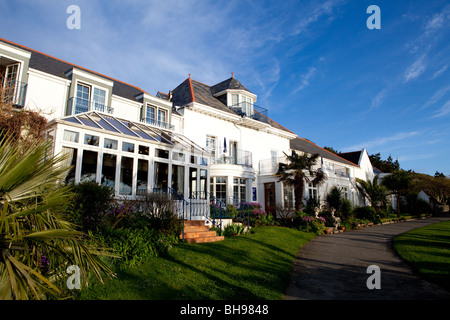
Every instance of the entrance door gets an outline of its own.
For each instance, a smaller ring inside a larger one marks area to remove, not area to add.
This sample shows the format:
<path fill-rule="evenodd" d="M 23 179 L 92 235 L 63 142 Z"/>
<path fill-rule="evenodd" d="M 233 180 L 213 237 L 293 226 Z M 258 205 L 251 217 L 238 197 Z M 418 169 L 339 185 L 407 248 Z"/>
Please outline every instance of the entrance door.
<path fill-rule="evenodd" d="M 276 206 L 275 186 L 274 182 L 270 183 L 265 183 L 264 186 L 265 206 L 265 212 L 275 214 Z"/>

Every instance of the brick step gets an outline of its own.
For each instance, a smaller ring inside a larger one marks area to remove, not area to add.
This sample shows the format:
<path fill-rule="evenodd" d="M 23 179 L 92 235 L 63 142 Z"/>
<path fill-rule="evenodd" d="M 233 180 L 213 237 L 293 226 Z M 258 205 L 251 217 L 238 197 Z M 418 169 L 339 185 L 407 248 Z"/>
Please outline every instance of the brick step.
<path fill-rule="evenodd" d="M 221 241 L 224 240 L 224 236 L 217 236 L 216 231 L 210 231 L 210 227 L 205 225 L 205 221 L 201 220 L 184 220 L 184 239 L 189 243 L 201 243 Z M 183 234 L 181 234 L 179 239 L 183 239 Z"/>
<path fill-rule="evenodd" d="M 185 228 L 187 226 L 205 226 L 205 221 L 201 220 L 185 220 L 184 223 Z"/>
<path fill-rule="evenodd" d="M 225 239 L 224 236 L 213 236 L 215 237 L 198 238 L 194 238 L 186 239 L 188 243 L 201 243 L 212 242 L 221 241 Z"/>
<path fill-rule="evenodd" d="M 211 229 L 207 226 L 188 226 L 184 228 L 185 233 L 196 232 L 208 231 Z"/>
<path fill-rule="evenodd" d="M 190 238 L 198 238 L 213 237 L 217 235 L 216 231 L 205 231 L 201 232 L 185 232 L 185 239 Z"/>

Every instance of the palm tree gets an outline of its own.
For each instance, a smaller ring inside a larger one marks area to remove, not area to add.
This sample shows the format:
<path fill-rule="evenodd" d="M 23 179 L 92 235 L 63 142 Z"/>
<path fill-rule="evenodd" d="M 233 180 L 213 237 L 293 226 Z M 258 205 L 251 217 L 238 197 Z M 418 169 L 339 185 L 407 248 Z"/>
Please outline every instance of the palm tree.
<path fill-rule="evenodd" d="M 49 157 L 51 143 L 36 141 L 29 145 L 16 143 L 5 135 L 0 141 L 0 299 L 38 299 L 50 297 L 61 298 L 65 283 L 69 276 L 65 273 L 68 266 L 75 265 L 80 268 L 83 283 L 87 282 L 88 274 L 92 272 L 101 280 L 103 274 L 113 276 L 112 271 L 99 258 L 102 250 L 88 246 L 87 235 L 75 230 L 74 226 L 66 220 L 63 211 L 71 196 L 70 187 L 61 185 L 69 169 L 61 156 Z"/>
<path fill-rule="evenodd" d="M 289 156 L 285 153 L 287 163 L 280 163 L 278 170 L 275 176 L 279 177 L 278 181 L 294 187 L 295 207 L 296 211 L 302 211 L 303 207 L 303 198 L 305 182 L 312 183 L 315 185 L 321 185 L 326 178 L 325 173 L 320 169 L 313 169 L 319 156 L 319 154 L 312 155 L 310 156 L 306 154 L 300 155 L 293 151 L 291 156 Z"/>
<path fill-rule="evenodd" d="M 372 181 L 368 180 L 364 180 L 357 178 L 356 179 L 357 184 L 357 188 L 361 193 L 371 204 L 375 208 L 380 208 L 387 203 L 387 196 L 388 192 L 387 188 L 382 185 L 378 183 L 378 176 L 375 176 Z"/>

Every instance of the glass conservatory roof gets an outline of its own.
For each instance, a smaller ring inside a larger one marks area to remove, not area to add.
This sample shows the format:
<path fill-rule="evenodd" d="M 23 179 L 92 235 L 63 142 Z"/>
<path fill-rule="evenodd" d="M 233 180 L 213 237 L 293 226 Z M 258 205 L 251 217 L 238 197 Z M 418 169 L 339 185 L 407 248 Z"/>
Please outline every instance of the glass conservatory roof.
<path fill-rule="evenodd" d="M 59 122 L 66 122 L 83 126 L 87 129 L 91 128 L 102 131 L 125 135 L 129 138 L 134 138 L 148 140 L 152 142 L 159 142 L 171 146 L 203 153 L 207 151 L 189 139 L 182 135 L 171 131 L 164 131 L 161 129 L 153 127 L 144 123 L 130 121 L 122 119 L 109 115 L 104 114 L 94 111 L 76 114 L 62 118 Z"/>

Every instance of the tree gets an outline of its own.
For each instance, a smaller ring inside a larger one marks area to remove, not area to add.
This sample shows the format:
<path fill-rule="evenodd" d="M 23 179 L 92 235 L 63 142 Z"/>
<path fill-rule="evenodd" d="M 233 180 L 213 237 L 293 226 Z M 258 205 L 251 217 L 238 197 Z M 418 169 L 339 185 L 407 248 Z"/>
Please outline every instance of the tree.
<path fill-rule="evenodd" d="M 374 208 L 379 209 L 385 205 L 387 201 L 387 196 L 388 192 L 387 188 L 382 185 L 378 183 L 378 176 L 375 176 L 372 181 L 368 180 L 356 179 L 357 184 L 357 188 L 361 193 L 371 204 Z"/>
<path fill-rule="evenodd" d="M 27 145 L 14 140 L 11 135 L 4 135 L 0 142 L 0 299 L 41 299 L 49 296 L 60 297 L 67 278 L 66 269 L 72 265 L 79 266 L 81 273 L 81 279 L 85 284 L 91 271 L 101 280 L 103 273 L 112 277 L 112 271 L 97 257 L 103 253 L 101 247 L 88 246 L 89 237 L 76 229 L 66 218 L 64 212 L 65 204 L 71 199 L 71 188 L 61 184 L 69 169 L 66 165 L 65 156 L 48 157 L 52 142 L 35 141 Z"/>
<path fill-rule="evenodd" d="M 352 208 L 351 202 L 344 196 L 343 189 L 334 185 L 327 194 L 325 198 L 325 202 L 327 206 L 330 210 L 335 208 L 336 214 L 342 218 L 347 219 L 350 212 Z"/>
<path fill-rule="evenodd" d="M 380 170 L 384 173 L 390 173 L 395 171 L 400 170 L 400 165 L 397 159 L 394 161 L 390 154 L 386 160 L 382 160 L 381 158 L 381 154 L 379 153 L 375 153 L 377 154 L 369 155 L 369 157 L 372 165 Z"/>
<path fill-rule="evenodd" d="M 278 181 L 294 187 L 295 207 L 296 211 L 302 211 L 303 207 L 303 197 L 305 185 L 305 182 L 312 183 L 315 185 L 319 185 L 323 183 L 326 178 L 325 173 L 320 169 L 313 169 L 313 166 L 316 164 L 319 154 L 312 155 L 310 156 L 306 154 L 300 155 L 293 151 L 291 157 L 285 154 L 287 163 L 280 163 L 278 171 L 275 176 L 279 177 Z"/>
<path fill-rule="evenodd" d="M 445 177 L 437 176 L 432 176 L 425 174 L 417 173 L 412 174 L 412 187 L 413 191 L 417 193 L 422 190 L 431 197 L 432 201 L 433 201 L 438 205 L 444 207 L 447 205 L 450 199 L 450 179 Z"/>
<path fill-rule="evenodd" d="M 397 215 L 400 216 L 400 205 L 401 197 L 406 195 L 411 185 L 412 178 L 411 173 L 403 170 L 396 170 L 383 178 L 382 183 L 392 194 L 396 196 L 397 208 Z"/>
<path fill-rule="evenodd" d="M 324 149 L 330 152 L 335 154 L 339 154 L 341 152 L 339 151 L 338 151 L 332 147 L 325 146 Z"/>

